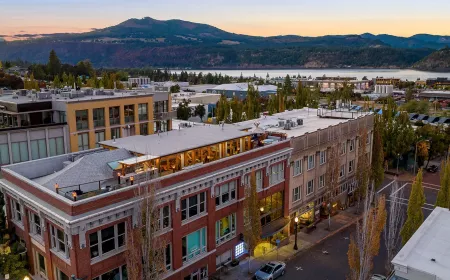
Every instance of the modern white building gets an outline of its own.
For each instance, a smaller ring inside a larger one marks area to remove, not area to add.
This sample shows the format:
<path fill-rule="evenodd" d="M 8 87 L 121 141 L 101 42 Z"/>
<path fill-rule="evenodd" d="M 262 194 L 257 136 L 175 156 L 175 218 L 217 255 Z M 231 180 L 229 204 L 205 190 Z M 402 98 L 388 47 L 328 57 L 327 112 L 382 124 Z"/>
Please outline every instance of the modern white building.
<path fill-rule="evenodd" d="M 375 94 L 379 94 L 383 96 L 390 96 L 392 95 L 394 90 L 394 86 L 392 85 L 375 85 Z"/>
<path fill-rule="evenodd" d="M 402 280 L 446 280 L 450 279 L 450 212 L 447 208 L 436 207 L 416 232 L 395 257 L 392 261 L 397 279 Z"/>
<path fill-rule="evenodd" d="M 146 85 L 151 84 L 151 79 L 149 77 L 139 76 L 141 77 L 133 78 L 129 78 L 128 80 L 128 84 L 133 86 L 134 85 L 138 87 L 140 87 L 142 85 Z"/>

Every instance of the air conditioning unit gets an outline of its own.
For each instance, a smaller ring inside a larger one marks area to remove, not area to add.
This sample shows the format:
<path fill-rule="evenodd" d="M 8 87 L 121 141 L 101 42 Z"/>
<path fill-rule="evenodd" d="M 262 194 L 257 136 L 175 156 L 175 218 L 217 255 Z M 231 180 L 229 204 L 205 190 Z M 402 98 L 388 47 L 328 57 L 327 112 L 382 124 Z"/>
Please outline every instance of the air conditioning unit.
<path fill-rule="evenodd" d="M 285 131 L 286 130 L 290 130 L 291 128 L 291 121 L 289 120 L 287 120 L 284 126 Z"/>
<path fill-rule="evenodd" d="M 303 126 L 303 119 L 299 118 L 297 118 L 296 122 L 297 120 L 297 125 L 301 126 L 302 124 Z"/>
<path fill-rule="evenodd" d="M 279 128 L 280 127 L 284 127 L 285 125 L 285 121 L 284 120 L 280 120 L 278 123 Z"/>

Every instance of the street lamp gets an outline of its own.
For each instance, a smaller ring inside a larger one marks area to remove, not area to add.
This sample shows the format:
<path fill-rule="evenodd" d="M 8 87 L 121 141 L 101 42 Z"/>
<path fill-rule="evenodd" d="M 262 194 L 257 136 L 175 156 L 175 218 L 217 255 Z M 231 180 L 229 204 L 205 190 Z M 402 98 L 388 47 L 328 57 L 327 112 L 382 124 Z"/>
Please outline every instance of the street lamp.
<path fill-rule="evenodd" d="M 294 250 L 298 250 L 297 241 L 297 237 L 298 225 L 298 221 L 299 221 L 298 217 L 295 217 L 294 221 L 295 223 L 294 232 L 295 230 L 295 243 L 293 248 Z"/>
<path fill-rule="evenodd" d="M 264 207 L 261 207 L 260 210 L 262 212 L 264 212 Z"/>
<path fill-rule="evenodd" d="M 399 161 L 400 155 L 398 152 L 397 157 L 397 177 L 399 173 Z"/>

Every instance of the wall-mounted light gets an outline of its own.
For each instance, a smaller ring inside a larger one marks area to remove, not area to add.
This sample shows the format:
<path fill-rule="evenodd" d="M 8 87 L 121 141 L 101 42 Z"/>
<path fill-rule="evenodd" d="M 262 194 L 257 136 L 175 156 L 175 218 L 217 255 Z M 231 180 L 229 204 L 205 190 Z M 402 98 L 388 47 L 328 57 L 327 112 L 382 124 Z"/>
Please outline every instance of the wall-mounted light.
<path fill-rule="evenodd" d="M 72 193 L 73 200 L 76 201 L 77 199 L 77 194 L 74 190 Z"/>
<path fill-rule="evenodd" d="M 261 207 L 260 210 L 262 212 L 264 212 L 264 207 Z"/>
<path fill-rule="evenodd" d="M 119 171 L 117 174 L 118 182 L 119 186 L 121 182 L 120 180 L 121 174 Z"/>
<path fill-rule="evenodd" d="M 59 193 L 59 185 L 60 184 L 56 183 L 54 185 L 56 193 Z"/>
<path fill-rule="evenodd" d="M 131 175 L 130 180 L 131 185 L 133 185 L 134 181 L 134 177 L 132 176 Z"/>

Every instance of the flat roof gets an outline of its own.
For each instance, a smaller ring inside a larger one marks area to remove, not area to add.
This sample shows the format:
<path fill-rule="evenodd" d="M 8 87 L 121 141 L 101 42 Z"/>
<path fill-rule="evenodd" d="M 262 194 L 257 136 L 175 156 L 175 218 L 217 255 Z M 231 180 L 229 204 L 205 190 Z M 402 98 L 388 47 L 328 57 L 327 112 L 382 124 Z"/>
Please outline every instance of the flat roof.
<path fill-rule="evenodd" d="M 260 128 L 267 132 L 284 133 L 289 137 L 298 137 L 304 135 L 305 133 L 309 133 L 332 126 L 336 125 L 340 123 L 344 123 L 354 118 L 367 115 L 372 113 L 349 111 L 344 111 L 342 112 L 332 111 L 336 118 L 328 117 L 326 118 L 318 116 L 318 109 L 309 108 L 303 108 L 274 114 L 270 116 L 264 116 L 256 120 L 250 120 L 234 124 L 239 127 L 256 129 L 255 124 L 257 121 Z M 303 119 L 303 125 L 293 127 L 289 130 L 285 130 L 284 127 L 279 127 L 279 121 L 284 120 L 295 120 L 298 118 Z"/>
<path fill-rule="evenodd" d="M 114 93 L 112 94 L 106 94 L 86 95 L 78 97 L 68 98 L 70 97 L 65 97 L 60 94 L 51 94 L 51 98 L 45 99 L 38 99 L 32 100 L 32 98 L 27 96 L 23 96 L 19 94 L 16 96 L 12 94 L 6 94 L 0 95 L 0 102 L 6 102 L 16 104 L 34 103 L 45 102 L 61 102 L 68 103 L 93 100 L 101 100 L 112 99 L 127 98 L 147 96 L 152 96 L 159 93 L 163 93 L 168 94 L 168 92 L 162 92 L 146 90 L 138 90 L 134 91 L 128 90 L 104 90 L 103 93 Z M 83 92 L 83 91 L 77 91 L 74 93 L 79 94 Z"/>
<path fill-rule="evenodd" d="M 166 132 L 144 136 L 140 135 L 130 136 L 128 137 L 98 142 L 102 145 L 118 148 L 122 148 L 140 154 L 158 157 L 174 154 L 185 151 L 222 142 L 246 136 L 250 136 L 253 133 L 241 131 L 241 128 L 228 125 L 223 126 L 203 124 L 205 125 L 195 126 L 185 129 L 177 129 Z"/>
<path fill-rule="evenodd" d="M 248 83 L 232 83 L 230 84 L 222 84 L 208 89 L 213 90 L 218 90 L 237 91 L 247 91 L 248 89 Z M 273 85 L 255 85 L 256 90 L 257 89 L 261 92 L 271 91 L 276 92 L 277 90 L 277 86 Z"/>
<path fill-rule="evenodd" d="M 392 261 L 392 264 L 420 271 L 436 276 L 436 279 L 449 279 L 450 271 L 450 212 L 447 208 L 436 207 L 411 238 L 402 248 Z"/>

